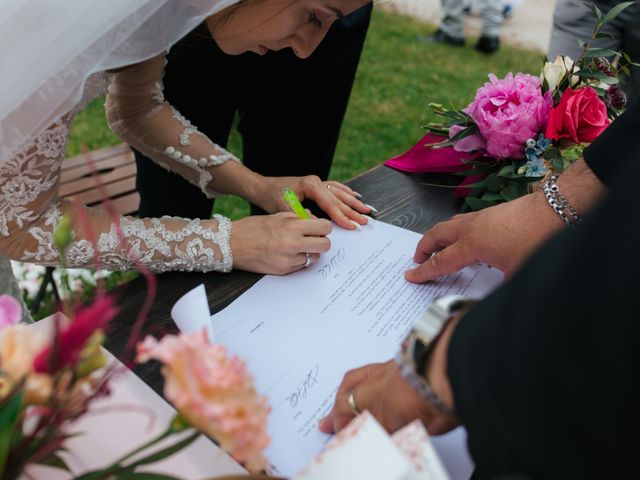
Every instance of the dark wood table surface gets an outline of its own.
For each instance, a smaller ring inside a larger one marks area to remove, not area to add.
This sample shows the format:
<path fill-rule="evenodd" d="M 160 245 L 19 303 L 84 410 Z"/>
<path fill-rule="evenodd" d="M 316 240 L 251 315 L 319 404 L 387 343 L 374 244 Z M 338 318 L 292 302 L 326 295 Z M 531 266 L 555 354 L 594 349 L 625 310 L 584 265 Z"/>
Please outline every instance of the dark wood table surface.
<path fill-rule="evenodd" d="M 360 175 L 347 182 L 354 190 L 362 194 L 363 200 L 379 209 L 376 219 L 421 233 L 434 224 L 455 214 L 459 208 L 451 189 L 431 186 L 426 183 L 450 183 L 452 179 L 440 176 L 402 173 L 384 166 L 379 166 Z M 171 308 L 182 295 L 201 283 L 205 284 L 212 314 L 224 308 L 260 279 L 262 275 L 238 271 L 229 273 L 192 273 L 172 272 L 157 276 L 157 296 L 145 321 L 143 332 L 156 334 L 175 333 L 177 329 L 170 316 Z M 124 348 L 131 335 L 132 327 L 147 295 L 147 283 L 142 277 L 124 285 L 117 290 L 121 311 L 110 330 L 106 343 L 108 349 L 126 363 L 130 360 L 130 354 Z M 157 363 L 135 366 L 134 371 L 157 392 L 161 394 L 162 380 Z"/>

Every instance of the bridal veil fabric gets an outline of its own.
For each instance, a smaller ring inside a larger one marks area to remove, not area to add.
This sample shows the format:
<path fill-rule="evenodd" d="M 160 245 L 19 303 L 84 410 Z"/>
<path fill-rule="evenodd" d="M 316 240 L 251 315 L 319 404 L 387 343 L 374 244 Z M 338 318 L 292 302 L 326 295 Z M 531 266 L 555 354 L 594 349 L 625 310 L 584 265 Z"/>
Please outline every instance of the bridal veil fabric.
<path fill-rule="evenodd" d="M 165 51 L 208 16 L 234 4 L 237 0 L 3 0 L 0 15 L 0 162 L 7 161 L 56 120 L 74 107 L 81 99 L 85 82 L 91 74 L 136 63 Z"/>

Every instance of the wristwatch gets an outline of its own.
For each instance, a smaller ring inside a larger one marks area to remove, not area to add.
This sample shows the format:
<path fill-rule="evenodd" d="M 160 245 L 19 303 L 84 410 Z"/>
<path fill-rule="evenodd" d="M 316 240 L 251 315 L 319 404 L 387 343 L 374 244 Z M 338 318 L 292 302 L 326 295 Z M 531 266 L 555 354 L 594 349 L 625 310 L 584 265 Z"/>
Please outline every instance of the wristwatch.
<path fill-rule="evenodd" d="M 425 376 L 425 369 L 428 358 L 444 328 L 454 315 L 475 301 L 459 295 L 448 295 L 438 299 L 431 304 L 420 318 L 414 324 L 411 331 L 402 344 L 401 349 L 396 358 L 402 374 L 405 379 L 419 395 L 444 413 L 454 413 L 452 408 L 445 404 L 434 391 Z"/>

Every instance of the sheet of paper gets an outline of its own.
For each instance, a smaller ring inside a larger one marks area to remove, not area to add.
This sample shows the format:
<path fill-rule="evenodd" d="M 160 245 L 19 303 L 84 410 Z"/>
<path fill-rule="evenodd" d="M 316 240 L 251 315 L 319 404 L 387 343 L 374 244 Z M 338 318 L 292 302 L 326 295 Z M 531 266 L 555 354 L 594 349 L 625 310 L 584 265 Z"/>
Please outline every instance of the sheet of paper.
<path fill-rule="evenodd" d="M 453 293 L 482 298 L 502 281 L 502 273 L 486 266 L 476 266 L 429 284 L 417 285 L 404 281 L 403 272 L 413 264 L 412 257 L 420 235 L 382 222 L 374 221 L 358 231 L 345 231 L 336 226 L 331 236 L 332 249 L 308 269 L 286 276 L 266 276 L 224 310 L 211 317 L 217 341 L 244 359 L 255 378 L 258 390 L 269 396 L 272 409 L 269 426 L 272 443 L 267 452 L 277 474 L 289 476 L 304 468 L 323 447 L 330 437 L 319 432 L 316 424 L 330 409 L 344 373 L 353 368 L 393 358 L 412 324 L 436 297 Z"/>
<path fill-rule="evenodd" d="M 153 438 L 165 430 L 176 411 L 146 384 L 107 351 L 110 363 L 118 365 L 118 372 L 110 382 L 111 394 L 93 402 L 90 410 L 71 426 L 70 433 L 80 434 L 69 439 L 65 444 L 67 451 L 61 455 L 72 469 L 73 476 L 95 469 L 104 467 Z M 171 457 L 141 469 L 143 471 L 173 475 L 186 480 L 194 480 L 223 475 L 247 474 L 242 467 L 206 437 L 200 436 L 195 442 Z M 47 480 L 64 480 L 72 478 L 70 474 L 61 470 L 35 466 L 29 469 L 27 478 Z M 46 319 L 34 324 L 31 328 L 49 329 L 51 321 Z M 174 438 L 163 446 L 168 446 L 178 438 Z"/>

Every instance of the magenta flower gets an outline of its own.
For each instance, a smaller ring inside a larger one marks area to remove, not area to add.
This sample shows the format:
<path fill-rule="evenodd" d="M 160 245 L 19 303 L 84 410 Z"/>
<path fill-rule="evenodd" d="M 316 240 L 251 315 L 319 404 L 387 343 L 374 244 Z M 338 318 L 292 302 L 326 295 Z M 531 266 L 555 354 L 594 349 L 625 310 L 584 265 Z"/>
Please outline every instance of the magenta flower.
<path fill-rule="evenodd" d="M 526 141 L 531 138 L 537 138 L 539 133 L 544 131 L 553 102 L 551 93 L 542 94 L 540 79 L 530 75 L 519 73 L 514 76 L 510 72 L 503 80 L 499 79 L 493 74 L 489 74 L 490 81 L 477 90 L 475 99 L 464 111 L 470 116 L 478 127 L 479 135 L 465 138 L 464 145 L 455 145 L 456 149 L 472 146 L 477 149 L 483 145 L 488 155 L 500 159 L 523 159 Z"/>
<path fill-rule="evenodd" d="M 21 314 L 21 307 L 17 300 L 8 295 L 0 295 L 0 330 L 12 325 L 15 325 L 20 320 Z"/>
<path fill-rule="evenodd" d="M 102 293 L 90 306 L 81 306 L 76 309 L 74 318 L 70 324 L 59 331 L 53 344 L 46 346 L 34 360 L 34 372 L 54 374 L 64 368 L 75 365 L 88 342 L 96 332 L 104 330 L 108 324 L 117 314 L 118 310 L 112 298 Z"/>

